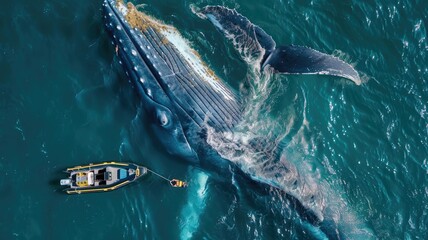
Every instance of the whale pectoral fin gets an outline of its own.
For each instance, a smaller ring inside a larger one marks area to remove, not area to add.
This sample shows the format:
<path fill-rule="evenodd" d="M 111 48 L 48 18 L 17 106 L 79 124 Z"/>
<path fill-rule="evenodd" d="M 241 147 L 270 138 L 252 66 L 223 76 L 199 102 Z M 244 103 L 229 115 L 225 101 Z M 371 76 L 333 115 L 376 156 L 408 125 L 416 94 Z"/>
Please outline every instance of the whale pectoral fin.
<path fill-rule="evenodd" d="M 331 55 L 325 54 L 307 47 L 291 45 L 292 46 L 282 46 L 273 50 L 262 64 L 262 69 L 268 67 L 273 68 L 275 72 L 286 74 L 310 74 L 329 75 L 341 77 L 348 79 L 359 85 L 361 84 L 361 80 L 356 70 L 352 66 L 338 58 Z"/>
<path fill-rule="evenodd" d="M 206 18 L 212 22 L 216 28 L 223 32 L 228 39 L 232 40 L 235 48 L 239 51 L 242 56 L 242 58 L 248 62 L 260 59 L 264 57 L 266 52 L 274 51 L 276 45 L 275 41 L 264 30 L 250 22 L 247 18 L 238 13 L 235 9 L 231 9 L 221 6 L 207 6 L 198 13 L 198 16 Z"/>

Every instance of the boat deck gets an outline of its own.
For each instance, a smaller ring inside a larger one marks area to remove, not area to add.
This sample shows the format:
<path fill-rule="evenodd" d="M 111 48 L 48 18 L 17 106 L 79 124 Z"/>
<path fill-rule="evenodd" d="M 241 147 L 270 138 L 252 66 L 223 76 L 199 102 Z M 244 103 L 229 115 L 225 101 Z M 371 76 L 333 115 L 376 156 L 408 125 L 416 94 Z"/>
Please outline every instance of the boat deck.
<path fill-rule="evenodd" d="M 67 171 L 70 175 L 67 179 L 62 179 L 60 183 L 65 186 L 69 186 L 69 188 L 65 189 L 69 194 L 74 193 L 96 192 L 105 191 L 110 191 L 126 185 L 147 174 L 147 168 L 131 163 L 105 162 L 103 163 L 95 164 L 91 164 L 84 166 L 77 166 L 72 168 L 68 168 Z"/>

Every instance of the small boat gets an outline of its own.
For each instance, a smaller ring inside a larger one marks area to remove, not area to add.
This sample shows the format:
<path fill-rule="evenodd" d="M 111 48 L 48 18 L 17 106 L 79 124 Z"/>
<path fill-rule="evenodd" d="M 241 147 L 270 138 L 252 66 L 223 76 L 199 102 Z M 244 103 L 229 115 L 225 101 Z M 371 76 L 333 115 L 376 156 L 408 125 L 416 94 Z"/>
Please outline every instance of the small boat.
<path fill-rule="evenodd" d="M 65 191 L 69 194 L 74 194 L 100 192 L 104 192 L 111 191 L 124 186 L 140 178 L 148 173 L 147 168 L 132 163 L 112 162 L 103 162 L 105 163 L 91 164 L 84 166 L 79 166 L 68 168 L 65 172 L 69 173 L 69 177 L 60 181 L 61 186 L 69 186 Z"/>

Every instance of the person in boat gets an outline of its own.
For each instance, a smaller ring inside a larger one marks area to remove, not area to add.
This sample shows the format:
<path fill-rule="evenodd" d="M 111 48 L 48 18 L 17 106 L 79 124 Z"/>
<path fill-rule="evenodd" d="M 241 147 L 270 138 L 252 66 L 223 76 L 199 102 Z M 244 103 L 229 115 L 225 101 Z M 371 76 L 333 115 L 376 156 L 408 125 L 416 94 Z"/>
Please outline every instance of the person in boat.
<path fill-rule="evenodd" d="M 187 187 L 187 183 L 183 181 L 175 179 L 172 179 L 170 182 L 171 186 L 174 187 Z"/>

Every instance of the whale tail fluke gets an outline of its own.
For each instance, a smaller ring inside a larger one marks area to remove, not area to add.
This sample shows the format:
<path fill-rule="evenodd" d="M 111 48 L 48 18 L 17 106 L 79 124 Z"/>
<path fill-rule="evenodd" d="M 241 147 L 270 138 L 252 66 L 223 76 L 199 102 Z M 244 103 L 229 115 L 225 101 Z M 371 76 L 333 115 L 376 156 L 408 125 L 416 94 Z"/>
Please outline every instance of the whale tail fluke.
<path fill-rule="evenodd" d="M 329 55 L 307 47 L 291 45 L 289 46 L 281 46 L 272 51 L 262 64 L 262 68 L 270 67 L 274 69 L 275 72 L 286 74 L 310 74 L 329 75 L 341 77 L 348 79 L 359 85 L 361 84 L 361 80 L 356 70 L 349 64 L 336 57 Z"/>
<path fill-rule="evenodd" d="M 245 17 L 238 13 L 235 9 L 231 9 L 221 6 L 207 6 L 198 13 L 198 15 L 206 18 L 212 22 L 216 28 L 225 34 L 225 36 L 233 42 L 234 46 L 240 53 L 243 59 L 250 64 L 256 63 L 256 66 L 262 70 L 270 66 L 276 73 L 291 74 L 308 74 L 329 75 L 341 77 L 351 80 L 357 85 L 361 84 L 361 80 L 355 69 L 349 64 L 336 57 L 323 53 L 307 47 L 291 45 L 289 46 L 283 46 L 276 48 L 276 44 L 272 37 L 266 33 L 263 29 L 252 23 Z"/>

